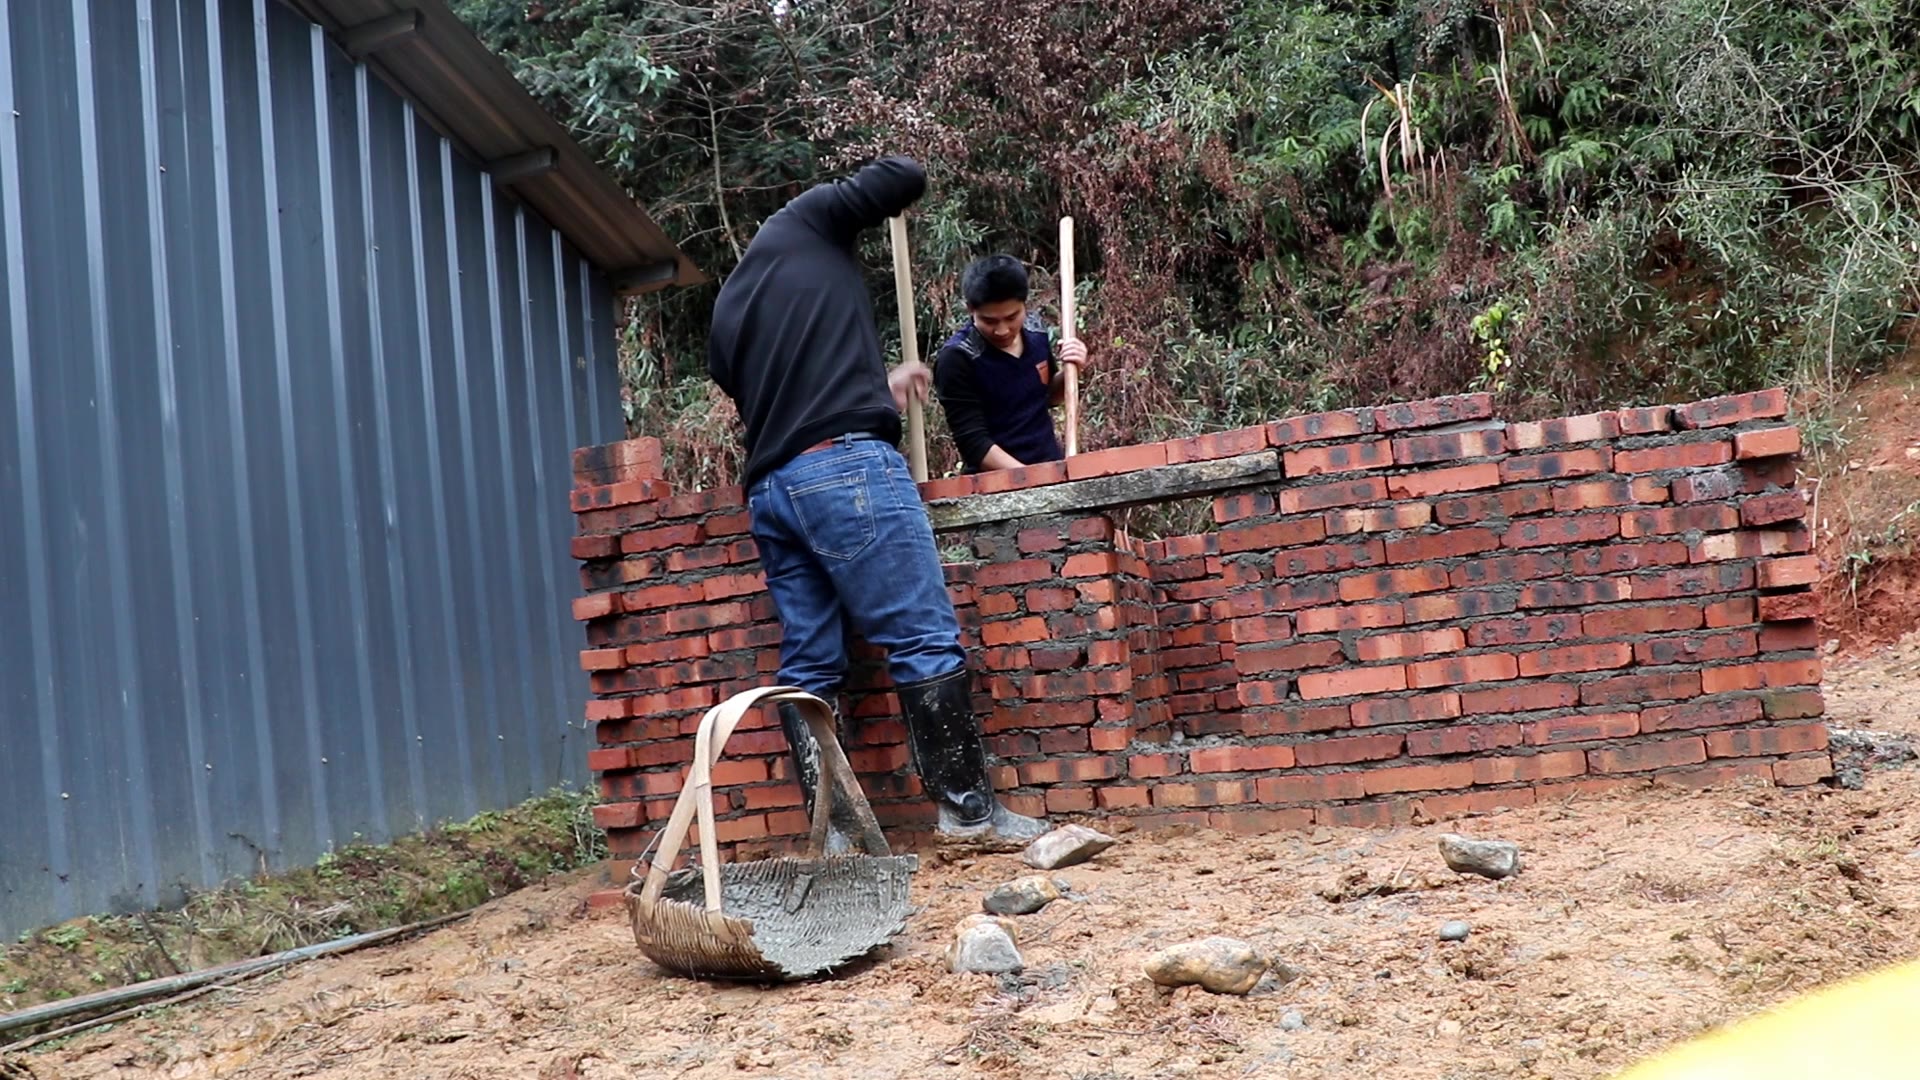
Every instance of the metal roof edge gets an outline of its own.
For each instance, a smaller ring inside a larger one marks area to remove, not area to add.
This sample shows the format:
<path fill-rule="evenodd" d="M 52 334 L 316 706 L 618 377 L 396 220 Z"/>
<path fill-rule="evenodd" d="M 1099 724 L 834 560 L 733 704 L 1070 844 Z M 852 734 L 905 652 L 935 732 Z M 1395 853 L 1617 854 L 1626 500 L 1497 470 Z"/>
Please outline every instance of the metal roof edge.
<path fill-rule="evenodd" d="M 514 195 L 538 212 L 588 259 L 607 273 L 616 293 L 630 295 L 709 281 L 637 202 L 605 172 L 519 82 L 503 62 L 440 0 L 281 0 L 318 25 L 354 60 L 361 62 L 412 104 L 419 116 Z"/>

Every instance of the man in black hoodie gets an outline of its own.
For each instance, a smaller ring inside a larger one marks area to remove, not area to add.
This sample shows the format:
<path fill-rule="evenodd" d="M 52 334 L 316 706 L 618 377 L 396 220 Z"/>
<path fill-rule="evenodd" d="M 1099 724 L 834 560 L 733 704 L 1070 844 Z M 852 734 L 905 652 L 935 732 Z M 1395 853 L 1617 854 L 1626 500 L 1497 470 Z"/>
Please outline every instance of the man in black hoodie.
<path fill-rule="evenodd" d="M 891 157 L 870 164 L 848 179 L 814 186 L 765 221 L 716 299 L 708 357 L 709 375 L 735 401 L 745 427 L 745 478 L 754 539 L 782 628 L 780 682 L 835 701 L 846 666 L 845 626 L 884 649 L 907 727 L 912 760 L 938 810 L 938 829 L 948 836 L 1026 840 L 1044 831 L 1044 823 L 1006 810 L 995 797 L 971 703 L 970 677 L 930 524 L 898 444 L 908 393 L 926 399 L 931 373 L 919 363 L 886 371 L 868 290 L 856 252 L 859 235 L 906 211 L 926 190 L 925 172 L 909 158 Z M 781 706 L 782 723 L 810 809 L 819 769 L 817 747 L 797 709 Z M 852 824 L 835 804 L 830 847 L 845 849 Z"/>

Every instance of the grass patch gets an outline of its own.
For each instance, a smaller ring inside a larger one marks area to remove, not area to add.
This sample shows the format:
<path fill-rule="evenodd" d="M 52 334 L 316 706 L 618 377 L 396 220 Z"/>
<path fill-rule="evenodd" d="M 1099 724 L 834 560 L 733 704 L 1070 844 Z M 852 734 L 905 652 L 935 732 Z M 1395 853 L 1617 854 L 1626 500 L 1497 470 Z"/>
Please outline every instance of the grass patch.
<path fill-rule="evenodd" d="M 598 862 L 606 857 L 604 837 L 590 819 L 595 793 L 560 789 L 507 810 L 494 811 L 385 844 L 348 844 L 324 855 L 315 865 L 196 894 L 180 909 L 127 916 L 84 917 L 22 936 L 18 942 L 0 948 L 0 1012 L 235 961 L 462 911 L 555 874 Z"/>

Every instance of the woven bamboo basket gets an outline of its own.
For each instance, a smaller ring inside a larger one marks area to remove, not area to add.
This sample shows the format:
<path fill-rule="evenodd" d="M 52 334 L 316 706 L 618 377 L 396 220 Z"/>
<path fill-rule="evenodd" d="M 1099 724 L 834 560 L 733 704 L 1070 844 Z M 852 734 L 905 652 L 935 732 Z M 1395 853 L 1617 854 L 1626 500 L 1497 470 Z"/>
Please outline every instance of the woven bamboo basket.
<path fill-rule="evenodd" d="M 909 883 L 918 865 L 917 856 L 893 856 L 837 738 L 831 706 L 817 697 L 792 687 L 769 687 L 738 694 L 706 712 L 698 728 L 688 778 L 644 876 L 637 865 L 624 897 L 637 946 L 658 965 L 687 976 L 772 981 L 806 978 L 825 973 L 874 951 L 903 930 L 910 910 Z M 801 708 L 820 748 L 821 762 L 807 855 L 720 864 L 714 830 L 711 768 L 748 709 L 788 701 Z M 832 793 L 837 787 L 859 819 L 858 853 L 824 856 Z M 672 870 L 692 821 L 698 817 L 700 861 L 698 869 Z"/>

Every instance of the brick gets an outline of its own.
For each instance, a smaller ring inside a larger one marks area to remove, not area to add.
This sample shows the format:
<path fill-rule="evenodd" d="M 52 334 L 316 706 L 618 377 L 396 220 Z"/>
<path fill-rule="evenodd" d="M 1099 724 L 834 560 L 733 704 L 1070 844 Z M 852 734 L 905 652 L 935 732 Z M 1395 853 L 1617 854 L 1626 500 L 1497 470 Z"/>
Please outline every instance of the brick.
<path fill-rule="evenodd" d="M 1772 559 L 1760 562 L 1757 569 L 1757 579 L 1760 588 L 1781 588 L 1816 584 L 1820 578 L 1820 567 L 1818 556 L 1806 555 L 1797 557 Z"/>
<path fill-rule="evenodd" d="M 1585 683 L 1580 686 L 1580 703 L 1587 705 L 1618 705 L 1677 700 L 1693 697 L 1702 693 L 1702 676 L 1700 672 L 1620 676 L 1602 681 Z"/>
<path fill-rule="evenodd" d="M 1155 807 L 1183 807 L 1229 805 L 1255 802 L 1255 782 L 1251 780 L 1215 780 L 1192 783 L 1163 783 L 1152 786 L 1152 802 Z"/>
<path fill-rule="evenodd" d="M 710 652 L 710 646 L 705 636 L 668 639 L 660 642 L 629 646 L 624 650 L 626 665 L 636 667 L 706 657 Z"/>
<path fill-rule="evenodd" d="M 1774 756 L 1826 749 L 1828 741 L 1826 726 L 1817 724 L 1711 731 L 1704 736 L 1709 757 L 1741 757 Z"/>
<path fill-rule="evenodd" d="M 636 802 L 623 802 L 596 805 L 592 807 L 591 814 L 595 825 L 603 829 L 639 828 L 647 824 L 642 805 Z"/>
<path fill-rule="evenodd" d="M 1444 469 L 1418 471 L 1388 478 L 1387 484 L 1390 495 L 1396 499 L 1416 499 L 1494 487 L 1500 484 L 1500 470 L 1498 464 L 1487 462 Z"/>
<path fill-rule="evenodd" d="M 1096 799 L 1101 809 L 1106 810 L 1133 809 L 1145 808 L 1151 805 L 1151 789 L 1143 785 L 1104 785 L 1096 790 Z"/>
<path fill-rule="evenodd" d="M 1262 777 L 1255 782 L 1258 799 L 1262 804 L 1281 805 L 1325 802 L 1337 800 L 1363 798 L 1366 793 L 1359 774 L 1354 772 L 1338 772 L 1327 774 L 1280 777 Z"/>
<path fill-rule="evenodd" d="M 1385 405 L 1373 409 L 1374 429 L 1383 432 L 1425 427 L 1434 427 L 1467 421 L 1490 419 L 1493 414 L 1491 394 L 1476 393 Z"/>
<path fill-rule="evenodd" d="M 1598 542 L 1618 535 L 1621 530 L 1621 519 L 1611 514 L 1591 515 L 1550 519 L 1537 522 L 1523 522 L 1512 524 L 1503 537 L 1502 542 L 1506 547 L 1514 548 Z"/>
<path fill-rule="evenodd" d="M 1213 518 L 1216 523 L 1225 524 L 1250 518 L 1272 515 L 1278 506 L 1272 495 L 1261 493 L 1215 497 L 1213 504 Z"/>
<path fill-rule="evenodd" d="M 1638 642 L 1633 647 L 1634 656 L 1641 665 L 1662 666 L 1684 664 L 1702 664 L 1754 656 L 1759 650 L 1756 634 L 1752 630 L 1660 638 Z"/>
<path fill-rule="evenodd" d="M 1651 734 L 1664 731 L 1697 729 L 1747 723 L 1759 719 L 1762 714 L 1762 703 L 1758 698 L 1740 698 L 1713 701 L 1699 700 L 1686 702 L 1677 705 L 1644 709 L 1641 714 L 1641 728 L 1644 733 Z"/>
<path fill-rule="evenodd" d="M 1285 551 L 1275 556 L 1274 572 L 1281 577 L 1298 577 L 1378 565 L 1384 561 L 1382 541 L 1373 540 L 1360 543 L 1331 544 Z"/>
<path fill-rule="evenodd" d="M 704 537 L 701 528 L 698 524 L 680 524 L 630 532 L 621 537 L 621 551 L 625 554 L 637 554 L 677 547 L 698 545 Z"/>
<path fill-rule="evenodd" d="M 1385 561 L 1389 563 L 1410 563 L 1451 558 L 1474 554 L 1494 549 L 1500 546 L 1499 534 L 1490 529 L 1472 528 L 1447 530 L 1400 537 L 1386 541 L 1384 548 Z"/>
<path fill-rule="evenodd" d="M 962 475 L 948 478 L 931 479 L 918 485 L 923 501 L 933 501 L 970 496 L 976 493 L 976 485 L 974 476 Z"/>
<path fill-rule="evenodd" d="M 1504 483 L 1519 483 L 1554 480 L 1607 472 L 1611 463 L 1611 450 L 1596 448 L 1510 458 L 1500 464 L 1500 476 Z"/>
<path fill-rule="evenodd" d="M 1361 639 L 1357 644 L 1357 656 L 1362 661 L 1394 660 L 1456 651 L 1465 647 L 1465 634 L 1458 627 L 1445 629 L 1384 634 Z"/>
<path fill-rule="evenodd" d="M 1368 796 L 1406 792 L 1451 789 L 1470 787 L 1475 783 L 1473 763 L 1460 763 L 1403 766 L 1369 770 L 1357 773 Z"/>
<path fill-rule="evenodd" d="M 601 593 L 577 598 L 572 601 L 572 613 L 575 620 L 584 621 L 611 616 L 619 611 L 618 595 L 613 593 Z"/>
<path fill-rule="evenodd" d="M 1338 587 L 1339 599 L 1348 602 L 1374 600 L 1403 594 L 1435 591 L 1447 588 L 1449 584 L 1447 572 L 1441 567 L 1423 566 L 1341 578 Z"/>
<path fill-rule="evenodd" d="M 1268 440 L 1271 445 L 1279 447 L 1297 443 L 1338 438 L 1349 438 L 1373 430 L 1372 413 L 1363 411 L 1340 411 L 1295 417 L 1273 422 L 1267 426 Z"/>
<path fill-rule="evenodd" d="M 1728 469 L 1689 473 L 1675 478 L 1669 488 L 1674 503 L 1688 503 L 1728 500 L 1740 494 L 1744 479 L 1737 471 Z"/>
<path fill-rule="evenodd" d="M 1756 602 L 1754 597 L 1737 597 L 1707 605 L 1704 612 L 1705 623 L 1708 627 L 1719 628 L 1751 624 L 1756 621 Z"/>
<path fill-rule="evenodd" d="M 1219 544 L 1222 555 L 1255 550 L 1265 550 L 1317 543 L 1326 537 L 1325 523 L 1322 518 L 1315 517 L 1251 526 L 1238 526 L 1220 530 Z"/>
<path fill-rule="evenodd" d="M 1089 812 L 1095 808 L 1096 802 L 1094 789 L 1089 788 L 1052 788 L 1044 793 L 1044 801 L 1047 813 L 1053 815 L 1068 813 Z"/>
<path fill-rule="evenodd" d="M 1287 699 L 1288 682 L 1284 679 L 1273 681 L 1255 681 L 1249 678 L 1242 678 L 1230 690 L 1222 691 L 1216 696 L 1222 708 L 1260 707 L 1278 705 Z"/>
<path fill-rule="evenodd" d="M 1530 608 L 1584 606 L 1616 602 L 1629 597 L 1632 588 L 1623 579 L 1597 579 L 1599 580 L 1546 582 L 1531 584 L 1521 590 L 1517 601 L 1519 608 Z"/>
<path fill-rule="evenodd" d="M 631 480 L 587 488 L 576 488 L 570 494 L 571 507 L 575 513 L 621 507 L 658 501 L 667 497 L 671 489 L 664 483 L 654 480 Z"/>
<path fill-rule="evenodd" d="M 1432 522 L 1433 510 L 1431 503 L 1417 502 L 1375 508 L 1340 510 L 1328 513 L 1325 520 L 1328 535 L 1343 535 L 1356 533 L 1416 529 Z"/>
<path fill-rule="evenodd" d="M 1736 433 L 1734 438 L 1735 458 L 1739 460 L 1795 455 L 1801 451 L 1801 434 L 1797 427 L 1786 426 Z"/>
<path fill-rule="evenodd" d="M 1377 476 L 1363 479 L 1339 481 L 1332 483 L 1290 487 L 1279 492 L 1279 507 L 1282 512 L 1290 514 L 1317 511 L 1384 500 L 1388 497 L 1386 481 Z"/>
<path fill-rule="evenodd" d="M 1100 756 L 1075 758 L 1057 757 L 1042 761 L 1023 763 L 1016 767 L 1021 787 L 1076 781 L 1091 782 L 1112 779 L 1122 775 L 1123 762 L 1117 757 Z"/>
<path fill-rule="evenodd" d="M 1297 644 L 1274 646 L 1250 646 L 1237 648 L 1234 660 L 1235 670 L 1243 674 L 1256 674 L 1275 671 L 1294 671 L 1342 663 L 1346 659 L 1339 641 L 1317 641 Z"/>
<path fill-rule="evenodd" d="M 1381 829 L 1407 824 L 1412 817 L 1412 802 L 1404 799 L 1393 799 L 1329 806 L 1315 807 L 1314 812 L 1316 824 L 1325 827 Z"/>
<path fill-rule="evenodd" d="M 1296 759 L 1295 747 L 1281 745 L 1263 746 L 1227 746 L 1192 750 L 1189 755 L 1188 768 L 1191 773 L 1258 772 L 1294 767 Z"/>
<path fill-rule="evenodd" d="M 1052 564 L 1046 559 L 1027 559 L 982 566 L 975 573 L 975 584 L 983 588 L 1030 583 L 1052 577 L 1054 573 Z"/>
<path fill-rule="evenodd" d="M 1067 475 L 1070 480 L 1076 480 L 1129 473 L 1144 469 L 1165 466 L 1168 462 L 1168 451 L 1165 443 L 1151 443 L 1082 453 L 1067 459 Z"/>
<path fill-rule="evenodd" d="M 1496 619 L 1474 624 L 1465 630 L 1466 642 L 1475 647 L 1486 647 L 1559 641 L 1579 637 L 1581 633 L 1581 619 L 1576 613 Z"/>
<path fill-rule="evenodd" d="M 1633 544 L 1611 544 L 1598 548 L 1590 548 L 1568 553 L 1568 572 L 1578 576 L 1609 574 L 1631 569 L 1687 564 L 1692 552 L 1686 543 L 1676 540 Z"/>
<path fill-rule="evenodd" d="M 1514 655 L 1503 653 L 1491 653 L 1472 656 L 1425 661 L 1407 665 L 1407 683 L 1412 688 L 1428 688 L 1473 683 L 1506 681 L 1518 677 L 1518 664 Z"/>
<path fill-rule="evenodd" d="M 1308 700 L 1400 691 L 1408 688 L 1406 668 L 1399 666 L 1356 668 L 1336 672 L 1302 674 L 1298 680 L 1298 689 L 1301 697 Z"/>
<path fill-rule="evenodd" d="M 625 719 L 633 714 L 629 711 L 633 698 L 595 698 L 587 701 L 585 708 L 585 719 L 589 722 L 602 723 Z"/>
<path fill-rule="evenodd" d="M 1513 612 L 1517 605 L 1517 599 L 1511 595 L 1489 592 L 1456 592 L 1445 595 L 1409 597 L 1402 605 L 1408 623 L 1440 621 L 1451 621 Z"/>
<path fill-rule="evenodd" d="M 1128 775 L 1136 779 L 1152 779 L 1176 774 L 1181 770 L 1183 763 L 1178 754 L 1154 753 L 1152 754 L 1133 754 L 1128 759 L 1127 765 Z"/>
<path fill-rule="evenodd" d="M 1483 757 L 1470 762 L 1474 784 L 1482 786 L 1560 779 L 1583 775 L 1590 769 L 1587 754 L 1578 750 L 1545 752 L 1526 756 Z"/>
<path fill-rule="evenodd" d="M 1824 715 L 1823 693 L 1818 689 L 1803 690 L 1773 690 L 1764 694 L 1758 699 L 1764 706 L 1765 715 L 1770 719 L 1801 719 Z"/>
<path fill-rule="evenodd" d="M 1758 526 L 1800 520 L 1806 515 L 1808 508 L 1806 499 L 1798 492 L 1782 492 L 1748 498 L 1739 506 L 1740 521 L 1745 525 Z"/>
<path fill-rule="evenodd" d="M 1524 726 L 1524 740 L 1527 745 L 1538 746 L 1556 743 L 1613 740 L 1633 737 L 1641 732 L 1641 717 L 1639 713 L 1625 712 L 1573 715 L 1540 720 Z"/>
<path fill-rule="evenodd" d="M 573 558 L 583 561 L 612 558 L 618 554 L 620 537 L 612 535 L 578 536 L 570 539 L 570 552 Z"/>
<path fill-rule="evenodd" d="M 1749 420 L 1785 416 L 1787 407 L 1785 390 L 1776 388 L 1754 392 L 1720 397 L 1674 407 L 1674 421 L 1681 428 L 1702 428 L 1732 425 Z"/>
<path fill-rule="evenodd" d="M 1427 729 L 1406 734 L 1406 745 L 1409 756 L 1439 756 L 1482 752 L 1488 750 L 1519 745 L 1522 740 L 1522 728 L 1518 724 L 1460 725 Z"/>
<path fill-rule="evenodd" d="M 763 592 L 765 588 L 763 576 L 757 572 L 743 574 L 726 574 L 707 578 L 702 583 L 703 598 L 709 602 L 757 592 Z"/>
<path fill-rule="evenodd" d="M 1677 597 L 1694 597 L 1753 588 L 1754 572 L 1752 567 L 1733 562 L 1683 570 L 1669 570 L 1662 573 L 1634 575 L 1629 581 L 1628 591 L 1633 599 L 1669 599 Z M 1713 610 L 1708 608 L 1708 624 L 1713 625 Z M 1750 610 L 1752 598 L 1745 598 Z"/>
<path fill-rule="evenodd" d="M 1471 589 L 1548 578 L 1566 576 L 1569 572 L 1569 553 L 1529 551 L 1528 552 L 1467 561 L 1453 567 L 1449 574 L 1450 584 L 1457 589 Z"/>
<path fill-rule="evenodd" d="M 1570 707 L 1580 703 L 1580 688 L 1574 684 L 1559 682 L 1542 682 L 1464 692 L 1460 693 L 1460 706 L 1463 713 L 1471 715 L 1502 714 L 1545 710 Z"/>
<path fill-rule="evenodd" d="M 1023 594 L 1025 607 L 1029 612 L 1036 613 L 1071 610 L 1079 601 L 1079 595 L 1075 590 L 1058 588 L 1030 588 Z"/>
<path fill-rule="evenodd" d="M 1782 786 L 1803 786 L 1816 783 L 1832 775 L 1831 758 L 1824 753 L 1817 756 L 1775 762 L 1772 767 L 1775 782 Z"/>
<path fill-rule="evenodd" d="M 1510 424 L 1508 430 L 1508 443 L 1515 450 L 1537 449 L 1547 446 L 1600 441 L 1613 438 L 1619 434 L 1619 423 L 1616 413 L 1607 412 L 1536 422 Z"/>
<path fill-rule="evenodd" d="M 1299 744 L 1293 748 L 1296 763 L 1304 768 L 1368 761 L 1389 760 L 1401 755 L 1406 737 L 1396 734 L 1374 735 L 1325 739 Z"/>
<path fill-rule="evenodd" d="M 1238 721 L 1241 732 L 1250 737 L 1307 733 L 1341 729 L 1350 725 L 1348 707 L 1335 705 L 1252 711 L 1240 714 Z"/>
<path fill-rule="evenodd" d="M 1172 441 L 1166 444 L 1166 459 L 1169 464 L 1219 459 L 1258 452 L 1268 447 L 1267 427 L 1263 426 L 1243 428 Z"/>
<path fill-rule="evenodd" d="M 1282 456 L 1285 473 L 1289 478 L 1354 472 L 1387 467 L 1394 463 L 1390 442 L 1382 440 L 1350 443 L 1285 451 Z"/>
<path fill-rule="evenodd" d="M 702 584 L 662 584 L 627 591 L 620 594 L 622 610 L 628 613 L 640 614 L 677 606 L 700 603 L 706 596 Z"/>
<path fill-rule="evenodd" d="M 1260 615 L 1233 619 L 1229 623 L 1229 632 L 1232 641 L 1238 644 L 1259 643 L 1286 640 L 1293 636 L 1292 620 L 1287 615 Z"/>
<path fill-rule="evenodd" d="M 1133 727 L 1091 727 L 1087 733 L 1089 749 L 1094 752 L 1113 752 L 1126 750 L 1131 744 L 1134 734 Z"/>
<path fill-rule="evenodd" d="M 1663 741 L 1605 748 L 1587 751 L 1591 771 L 1604 773 L 1637 772 L 1704 763 L 1707 759 L 1704 740 L 1698 737 L 1685 737 Z"/>
<path fill-rule="evenodd" d="M 1299 633 L 1303 635 L 1398 626 L 1405 622 L 1403 607 L 1397 602 L 1321 607 L 1300 611 L 1294 617 Z"/>
<path fill-rule="evenodd" d="M 1766 688 L 1783 688 L 1816 685 L 1821 681 L 1822 663 L 1816 658 L 1807 658 L 1764 662 L 1741 666 L 1709 668 L 1700 673 L 1706 693 L 1715 693 Z"/>
<path fill-rule="evenodd" d="M 1393 439 L 1391 443 L 1395 463 L 1401 465 L 1420 465 L 1471 458 L 1493 457 L 1503 454 L 1506 450 L 1504 431 L 1489 428 L 1482 430 L 1413 436 Z"/>
<path fill-rule="evenodd" d="M 1680 630 L 1698 629 L 1703 623 L 1703 609 L 1693 605 L 1624 608 L 1590 613 L 1582 617 L 1582 626 L 1585 636 L 1593 638 L 1608 638 Z"/>
<path fill-rule="evenodd" d="M 1272 832 L 1305 830 L 1314 824 L 1314 813 L 1309 809 L 1290 810 L 1242 810 L 1209 812 L 1208 819 L 1211 827 L 1238 835 L 1258 835 Z"/>
<path fill-rule="evenodd" d="M 1637 450 L 1622 450 L 1614 453 L 1613 469 L 1620 473 L 1640 473 L 1705 467 L 1725 464 L 1733 460 L 1732 446 L 1727 440 L 1685 443 Z"/>
<path fill-rule="evenodd" d="M 1521 653 L 1518 658 L 1519 675 L 1529 677 L 1609 669 L 1630 665 L 1634 659 L 1634 647 L 1624 643 L 1583 645 Z"/>
<path fill-rule="evenodd" d="M 1737 528 L 1739 524 L 1738 512 L 1733 506 L 1720 504 L 1703 504 L 1665 509 L 1636 511 L 1621 514 L 1620 535 L 1629 539 L 1652 535 L 1666 535 L 1697 531 L 1713 532 Z"/>
<path fill-rule="evenodd" d="M 580 653 L 580 666 L 583 671 L 600 671 L 617 670 L 626 666 L 624 649 L 603 649 L 601 650 L 585 650 Z"/>
<path fill-rule="evenodd" d="M 1424 796 L 1416 803 L 1422 813 L 1430 820 L 1442 820 L 1469 815 L 1490 813 L 1502 810 L 1522 808 L 1535 805 L 1536 795 L 1531 786 L 1481 791 L 1472 791 L 1455 794 Z"/>
<path fill-rule="evenodd" d="M 1462 695 L 1451 692 L 1400 698 L 1375 698 L 1354 703 L 1350 708 L 1352 722 L 1355 726 L 1368 727 L 1429 722 L 1457 718 L 1462 715 Z"/>
<path fill-rule="evenodd" d="M 984 645 L 997 646 L 1045 640 L 1050 636 L 1046 622 L 1037 616 L 987 623 L 981 627 L 981 639 Z"/>
<path fill-rule="evenodd" d="M 1287 611 L 1336 603 L 1340 597 L 1336 583 L 1330 580 L 1306 580 L 1231 595 L 1225 600 L 1224 614 L 1215 616 L 1229 618 L 1263 613 Z"/>
<path fill-rule="evenodd" d="M 1020 468 L 989 471 L 975 476 L 975 492 L 982 494 L 1031 488 L 1064 482 L 1068 478 L 1065 460 L 1032 465 Z"/>
<path fill-rule="evenodd" d="M 1625 480 L 1602 480 L 1564 486 L 1554 489 L 1552 496 L 1553 506 L 1557 512 L 1570 513 L 1582 510 L 1614 507 L 1632 504 L 1638 502 L 1631 483 Z"/>

